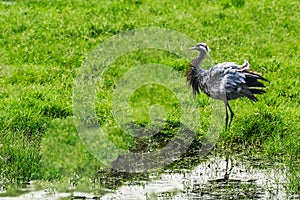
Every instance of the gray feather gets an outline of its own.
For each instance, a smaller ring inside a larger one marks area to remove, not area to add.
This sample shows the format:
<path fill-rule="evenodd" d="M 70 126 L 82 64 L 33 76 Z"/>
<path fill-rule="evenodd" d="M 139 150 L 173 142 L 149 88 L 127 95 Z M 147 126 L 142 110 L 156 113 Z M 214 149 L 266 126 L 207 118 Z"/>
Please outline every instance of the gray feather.
<path fill-rule="evenodd" d="M 228 100 L 236 99 L 242 97 L 246 97 L 255 102 L 257 99 L 253 94 L 262 94 L 266 92 L 260 88 L 266 87 L 260 80 L 267 81 L 266 79 L 257 73 L 250 70 L 250 63 L 246 60 L 242 65 L 238 65 L 233 62 L 226 62 L 218 64 L 208 70 L 205 70 L 200 67 L 202 60 L 206 57 L 208 47 L 204 43 L 200 43 L 191 49 L 200 51 L 200 55 L 193 61 L 192 61 L 191 65 L 186 74 L 188 83 L 192 86 L 194 95 L 200 92 L 200 90 L 209 96 L 213 98 L 218 99 L 224 101 L 226 108 L 226 128 L 227 126 L 227 109 L 228 107 L 231 113 L 231 118 L 229 124 L 230 125 L 233 115 L 233 113 L 228 103 Z"/>

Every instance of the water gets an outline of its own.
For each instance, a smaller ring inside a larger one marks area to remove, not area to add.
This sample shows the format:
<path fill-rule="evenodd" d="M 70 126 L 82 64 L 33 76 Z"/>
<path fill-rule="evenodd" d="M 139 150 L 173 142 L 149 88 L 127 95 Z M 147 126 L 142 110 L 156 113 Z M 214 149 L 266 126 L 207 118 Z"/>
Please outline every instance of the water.
<path fill-rule="evenodd" d="M 285 188 L 286 182 L 286 173 L 285 169 L 275 168 L 275 166 L 270 166 L 264 169 L 252 168 L 250 161 L 245 161 L 232 159 L 232 160 L 221 157 L 213 157 L 198 166 L 192 170 L 181 170 L 177 172 L 167 172 L 161 175 L 158 179 L 148 182 L 143 185 L 125 185 L 112 193 L 104 195 L 101 199 L 136 199 L 137 195 L 141 199 L 218 199 L 231 198 L 238 199 L 242 198 L 253 199 L 287 199 Z"/>
<path fill-rule="evenodd" d="M 118 199 L 139 199 L 143 200 L 154 199 L 229 199 L 285 199 L 289 198 L 286 191 L 287 179 L 287 169 L 281 164 L 266 164 L 261 160 L 251 159 L 244 157 L 228 159 L 222 156 L 212 156 L 189 171 L 188 169 L 167 171 L 161 174 L 155 173 L 150 174 L 147 180 L 129 181 L 119 187 L 115 190 L 107 190 L 100 195 L 96 195 L 91 193 L 70 192 L 66 192 L 62 193 L 51 190 L 34 191 L 33 183 L 26 188 L 27 192 L 17 197 L 0 197 L 0 199 L 7 200 L 48 199 L 50 200 L 66 198 L 79 199 L 99 199 L 103 200 Z"/>

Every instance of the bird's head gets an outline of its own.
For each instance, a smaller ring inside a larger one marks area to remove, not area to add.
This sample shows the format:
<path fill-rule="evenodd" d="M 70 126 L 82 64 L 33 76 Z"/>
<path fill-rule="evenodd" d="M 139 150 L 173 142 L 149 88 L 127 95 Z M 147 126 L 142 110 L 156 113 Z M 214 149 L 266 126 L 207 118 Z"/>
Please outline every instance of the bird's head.
<path fill-rule="evenodd" d="M 190 49 L 190 50 L 205 51 L 207 53 L 210 51 L 209 47 L 204 43 L 200 43 L 195 46 L 191 48 Z"/>

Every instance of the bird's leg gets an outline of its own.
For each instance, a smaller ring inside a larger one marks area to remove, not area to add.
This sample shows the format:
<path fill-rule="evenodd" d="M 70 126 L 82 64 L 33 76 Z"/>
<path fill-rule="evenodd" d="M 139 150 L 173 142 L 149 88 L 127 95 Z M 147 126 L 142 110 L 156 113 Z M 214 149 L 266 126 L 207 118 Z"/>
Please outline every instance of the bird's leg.
<path fill-rule="evenodd" d="M 228 108 L 229 108 L 230 113 L 231 117 L 230 115 L 229 127 L 230 127 L 232 120 L 234 116 L 234 114 L 229 104 L 227 103 Z"/>
<path fill-rule="evenodd" d="M 227 111 L 228 104 L 226 100 L 225 105 L 226 116 L 225 119 L 226 123 L 225 124 L 225 128 L 227 131 L 228 119 L 228 109 Z"/>

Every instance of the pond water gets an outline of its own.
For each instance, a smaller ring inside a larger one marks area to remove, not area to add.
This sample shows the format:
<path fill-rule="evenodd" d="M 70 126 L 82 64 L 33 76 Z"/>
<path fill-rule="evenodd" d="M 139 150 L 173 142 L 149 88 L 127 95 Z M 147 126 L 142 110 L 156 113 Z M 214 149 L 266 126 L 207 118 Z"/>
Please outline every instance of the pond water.
<path fill-rule="evenodd" d="M 28 192 L 17 197 L 0 197 L 0 199 L 7 200 L 47 199 L 51 200 L 58 199 L 101 199 L 105 200 L 116 199 L 183 199 L 271 199 L 285 199 L 289 198 L 286 191 L 287 178 L 287 174 L 285 166 L 275 163 L 267 164 L 261 160 L 248 158 L 250 157 L 229 158 L 221 156 L 213 156 L 207 158 L 193 169 L 173 170 L 164 171 L 163 173 L 153 173 L 149 174 L 146 180 L 142 180 L 128 181 L 114 190 L 106 190 L 101 194 L 86 193 L 76 192 L 76 188 L 70 192 L 58 192 L 47 189 L 38 191 L 34 191 L 34 184 L 30 184 L 27 188 L 23 189 Z"/>

